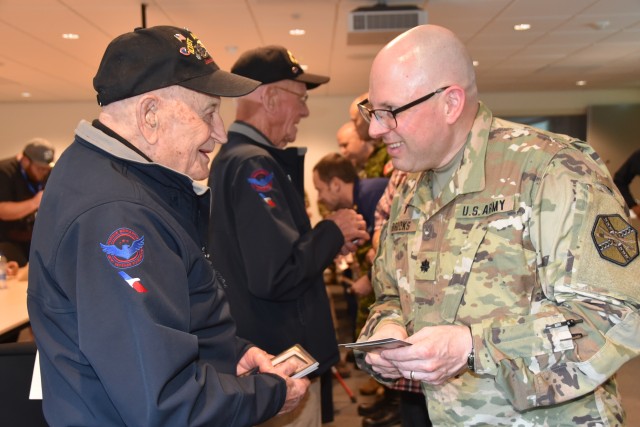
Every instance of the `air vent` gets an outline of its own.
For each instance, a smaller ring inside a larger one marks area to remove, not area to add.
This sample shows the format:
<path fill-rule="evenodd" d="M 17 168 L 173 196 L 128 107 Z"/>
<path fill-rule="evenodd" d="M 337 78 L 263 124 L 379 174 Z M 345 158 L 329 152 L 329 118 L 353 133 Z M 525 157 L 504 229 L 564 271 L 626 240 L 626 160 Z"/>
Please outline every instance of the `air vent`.
<path fill-rule="evenodd" d="M 373 7 L 364 7 L 358 8 L 350 12 L 349 19 L 349 32 L 355 32 L 382 31 L 404 31 L 419 25 L 425 24 L 427 15 L 425 11 L 415 6 L 377 6 Z"/>
<path fill-rule="evenodd" d="M 427 20 L 427 12 L 415 6 L 394 6 L 378 5 L 373 7 L 363 7 L 355 9 L 349 13 L 348 22 L 349 25 L 347 39 L 347 43 L 351 45 L 364 44 L 383 44 L 389 41 L 402 32 L 419 25 L 426 24 Z"/>

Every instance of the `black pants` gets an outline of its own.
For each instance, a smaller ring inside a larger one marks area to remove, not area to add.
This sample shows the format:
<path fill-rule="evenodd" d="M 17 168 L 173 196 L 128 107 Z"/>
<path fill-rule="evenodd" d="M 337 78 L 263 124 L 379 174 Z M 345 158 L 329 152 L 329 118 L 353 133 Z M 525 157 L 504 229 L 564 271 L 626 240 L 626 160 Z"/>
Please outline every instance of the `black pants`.
<path fill-rule="evenodd" d="M 328 423 L 334 421 L 333 389 L 333 373 L 329 370 L 320 376 L 321 394 L 321 419 L 323 424 Z"/>
<path fill-rule="evenodd" d="M 405 391 L 400 391 L 400 410 L 402 423 L 402 427 L 430 427 L 433 425 L 430 421 L 425 397 L 422 393 L 418 393 Z"/>

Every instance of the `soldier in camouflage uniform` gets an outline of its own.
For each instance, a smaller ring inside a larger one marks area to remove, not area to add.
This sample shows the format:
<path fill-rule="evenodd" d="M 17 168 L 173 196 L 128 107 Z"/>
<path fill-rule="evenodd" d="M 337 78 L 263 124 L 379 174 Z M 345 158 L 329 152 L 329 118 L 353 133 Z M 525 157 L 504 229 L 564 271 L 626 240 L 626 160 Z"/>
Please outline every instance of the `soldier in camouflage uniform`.
<path fill-rule="evenodd" d="M 396 168 L 412 172 L 398 191 L 382 234 L 380 250 L 374 264 L 373 284 L 378 296 L 359 341 L 392 337 L 407 340 L 412 346 L 355 355 L 360 366 L 384 384 L 401 377 L 420 380 L 434 426 L 537 426 L 550 425 L 623 426 L 625 417 L 616 384 L 615 371 L 640 352 L 639 278 L 638 233 L 628 222 L 628 210 L 600 157 L 584 142 L 495 118 L 478 98 L 472 61 L 462 43 L 449 30 L 428 24 L 407 31 L 380 50 L 371 68 L 369 99 L 360 109 L 370 121 L 370 135 L 383 138 Z"/>

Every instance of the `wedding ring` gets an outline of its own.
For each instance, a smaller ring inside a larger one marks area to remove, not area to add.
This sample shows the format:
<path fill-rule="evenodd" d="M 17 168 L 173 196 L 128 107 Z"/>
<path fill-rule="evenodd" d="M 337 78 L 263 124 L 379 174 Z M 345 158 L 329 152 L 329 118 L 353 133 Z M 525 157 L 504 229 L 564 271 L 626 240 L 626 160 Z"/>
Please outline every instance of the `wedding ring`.
<path fill-rule="evenodd" d="M 414 372 L 412 369 L 410 372 L 410 378 L 413 382 L 414 378 Z"/>

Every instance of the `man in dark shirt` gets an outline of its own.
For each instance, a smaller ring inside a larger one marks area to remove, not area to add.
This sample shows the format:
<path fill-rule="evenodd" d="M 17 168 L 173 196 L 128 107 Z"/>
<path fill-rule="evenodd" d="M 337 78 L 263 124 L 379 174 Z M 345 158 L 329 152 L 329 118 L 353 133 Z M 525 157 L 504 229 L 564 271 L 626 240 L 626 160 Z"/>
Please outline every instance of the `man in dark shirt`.
<path fill-rule="evenodd" d="M 367 225 L 367 230 L 372 236 L 375 222 L 374 217 L 376 206 L 388 183 L 389 178 L 370 178 L 360 179 L 354 166 L 347 158 L 337 153 L 326 154 L 313 168 L 313 180 L 318 196 L 318 201 L 322 203 L 331 211 L 345 208 L 354 209 L 363 216 Z"/>
<path fill-rule="evenodd" d="M 10 260 L 16 261 L 21 267 L 27 263 L 35 216 L 40 204 L 45 184 L 53 165 L 54 155 L 54 147 L 46 140 L 39 137 L 28 142 L 21 155 L 5 159 L 0 161 L 0 253 L 4 254 Z"/>

